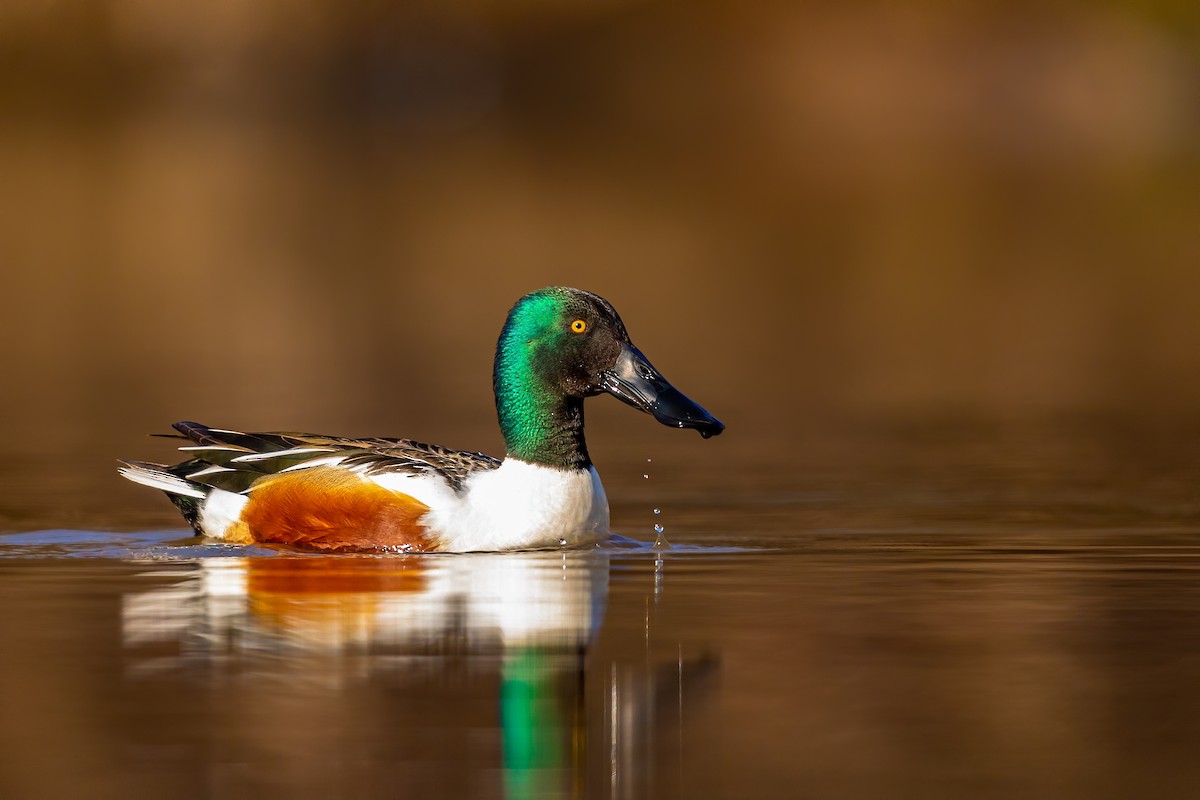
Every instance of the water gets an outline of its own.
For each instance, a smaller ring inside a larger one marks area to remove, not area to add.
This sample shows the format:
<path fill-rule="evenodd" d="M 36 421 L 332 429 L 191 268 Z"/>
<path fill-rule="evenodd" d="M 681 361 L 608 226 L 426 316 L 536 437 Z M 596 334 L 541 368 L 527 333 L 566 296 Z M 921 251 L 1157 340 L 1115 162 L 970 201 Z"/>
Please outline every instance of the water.
<path fill-rule="evenodd" d="M 627 540 L 593 551 L 387 557 L 313 555 L 201 543 L 179 528 L 138 529 L 114 510 L 117 532 L 64 527 L 0 533 L 0 642 L 0 794 L 6 797 L 92 796 L 495 797 L 905 797 L 1060 798 L 1193 797 L 1200 786 L 1200 687 L 1200 528 L 1191 467 L 1171 449 L 1134 453 L 1108 439 L 1050 435 L 1043 430 L 992 440 L 985 461 L 971 436 L 882 435 L 871 449 L 796 453 L 789 463 L 743 464 L 724 492 L 690 492 L 708 469 L 701 459 L 657 458 L 649 486 L 635 469 L 606 472 L 618 527 L 642 531 L 647 509 L 670 508 L 672 545 Z M 135 491 L 121 500 L 138 521 L 160 498 Z"/>
<path fill-rule="evenodd" d="M 198 554 L 174 533 L 91 541 L 46 533 L 5 544 L 55 553 L 35 557 L 30 549 L 0 564 L 5 620 L 3 759 L 9 796 L 65 796 L 83 778 L 99 797 L 133 793 L 197 796 L 394 796 L 399 773 L 408 792 L 456 796 L 789 797 L 798 785 L 816 796 L 1187 797 L 1200 775 L 1193 759 L 1200 699 L 1193 679 L 1200 659 L 1200 548 L 1190 534 L 1163 534 L 1135 544 L 1123 536 L 1012 536 L 983 544 L 968 536 L 803 536 L 786 548 L 525 554 L 400 558 L 240 555 L 231 547 Z"/>

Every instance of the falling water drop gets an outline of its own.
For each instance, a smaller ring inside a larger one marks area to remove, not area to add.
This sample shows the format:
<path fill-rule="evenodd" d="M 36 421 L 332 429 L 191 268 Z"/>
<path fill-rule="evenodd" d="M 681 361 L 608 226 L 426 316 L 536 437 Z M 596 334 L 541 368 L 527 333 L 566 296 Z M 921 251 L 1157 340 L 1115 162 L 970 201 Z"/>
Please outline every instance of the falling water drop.
<path fill-rule="evenodd" d="M 664 533 L 665 529 L 662 524 L 656 522 L 653 527 L 655 538 L 653 548 L 658 551 L 670 549 L 671 545 Z"/>
<path fill-rule="evenodd" d="M 653 530 L 655 534 L 655 540 L 653 546 L 655 550 L 662 550 L 670 548 L 670 544 L 664 535 L 664 526 L 656 521 L 653 526 Z M 658 507 L 653 507 L 653 513 L 656 518 L 660 516 L 663 511 Z M 649 479 L 648 471 L 642 475 L 644 479 Z M 646 458 L 646 464 L 652 463 L 652 459 Z"/>
<path fill-rule="evenodd" d="M 564 546 L 567 544 L 567 540 L 564 538 L 560 538 L 559 540 L 559 544 L 560 546 Z"/>

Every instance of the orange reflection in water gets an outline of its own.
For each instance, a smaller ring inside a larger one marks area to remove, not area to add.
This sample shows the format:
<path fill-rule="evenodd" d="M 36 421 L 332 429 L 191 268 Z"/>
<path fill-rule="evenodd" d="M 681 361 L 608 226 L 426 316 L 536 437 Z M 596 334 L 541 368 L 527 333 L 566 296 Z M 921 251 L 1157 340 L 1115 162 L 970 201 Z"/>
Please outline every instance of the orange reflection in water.
<path fill-rule="evenodd" d="M 332 596 L 393 592 L 418 592 L 426 589 L 425 570 L 421 558 L 357 558 L 346 556 L 317 556 L 301 558 L 256 558 L 247 560 L 247 594 L 257 597 L 277 596 L 281 597 Z"/>
<path fill-rule="evenodd" d="M 246 561 L 245 587 L 248 610 L 256 622 L 297 637 L 343 643 L 347 638 L 370 639 L 379 614 L 392 595 L 418 594 L 429 589 L 424 567 L 417 560 L 400 558 L 363 558 L 322 556 L 311 558 L 253 558 Z"/>

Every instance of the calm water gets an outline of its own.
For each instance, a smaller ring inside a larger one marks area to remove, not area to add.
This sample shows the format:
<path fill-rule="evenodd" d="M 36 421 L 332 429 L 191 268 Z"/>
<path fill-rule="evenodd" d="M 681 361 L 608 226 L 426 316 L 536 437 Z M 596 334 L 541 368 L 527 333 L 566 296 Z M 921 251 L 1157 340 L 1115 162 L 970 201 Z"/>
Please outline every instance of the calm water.
<path fill-rule="evenodd" d="M 6 656 L 0 661 L 0 794 L 11 798 L 148 796 L 197 797 L 1030 797 L 1061 798 L 1194 797 L 1200 789 L 1200 530 L 1192 471 L 1172 449 L 1131 450 L 1114 440 L 1041 434 L 981 439 L 908 435 L 838 459 L 820 451 L 769 467 L 746 460 L 726 492 L 687 492 L 711 464 L 665 466 L 645 482 L 634 459 L 606 475 L 618 528 L 650 540 L 656 504 L 675 547 L 621 546 L 594 551 L 403 557 L 327 556 L 205 545 L 176 529 L 131 530 L 161 499 L 137 492 L 109 531 L 17 529 L 0 535 L 0 623 Z M 10 510 L 42 502 L 11 493 Z M 63 504 L 37 517 L 70 516 Z"/>

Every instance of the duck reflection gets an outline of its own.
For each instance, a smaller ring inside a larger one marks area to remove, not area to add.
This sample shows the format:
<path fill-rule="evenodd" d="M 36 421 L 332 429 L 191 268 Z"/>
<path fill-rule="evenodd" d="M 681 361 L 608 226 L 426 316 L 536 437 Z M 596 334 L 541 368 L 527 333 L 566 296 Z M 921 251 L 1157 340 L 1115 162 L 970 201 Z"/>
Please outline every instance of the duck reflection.
<path fill-rule="evenodd" d="M 123 609 L 123 632 L 126 645 L 177 639 L 183 646 L 181 657 L 219 657 L 246 651 L 284 653 L 294 650 L 338 652 L 417 653 L 457 648 L 470 653 L 500 653 L 509 649 L 532 647 L 552 653 L 573 653 L 589 643 L 602 617 L 607 594 L 608 556 L 599 551 L 387 557 L 323 556 L 292 556 L 204 559 L 184 582 L 167 588 L 126 596 Z"/>
<path fill-rule="evenodd" d="M 499 749 L 505 795 L 513 798 L 572 794 L 586 736 L 582 677 L 587 649 L 601 621 L 607 596 L 609 561 L 605 553 L 594 551 L 397 557 L 293 556 L 206 559 L 174 585 L 125 597 L 122 630 L 134 670 L 146 675 L 201 668 L 257 687 L 252 704 L 272 709 L 265 714 L 245 708 L 229 715 L 218 736 L 240 742 L 238 758 L 277 763 L 291 774 L 299 767 L 286 754 L 297 747 L 286 743 L 315 719 L 337 731 L 367 719 L 338 712 L 343 700 L 355 698 L 359 685 L 380 672 L 430 696 L 445 695 L 444 708 L 435 725 L 481 729 L 478 707 L 497 704 L 479 692 L 499 698 Z M 381 729 L 381 736 L 406 740 L 424 734 L 399 707 L 394 727 Z M 162 655 L 163 644 L 178 646 Z M 314 716 L 298 723 L 300 713 Z"/>
<path fill-rule="evenodd" d="M 217 772 L 239 771 L 229 789 L 346 793 L 347 784 L 372 797 L 400 763 L 411 780 L 433 782 L 437 796 L 576 797 L 598 793 L 624 797 L 650 787 L 645 767 L 661 749 L 674 750 L 683 713 L 685 675 L 690 690 L 707 682 L 690 677 L 709 670 L 709 660 L 685 662 L 677 642 L 651 644 L 652 617 L 662 593 L 661 560 L 652 578 L 644 558 L 622 562 L 625 602 L 646 608 L 645 630 L 625 637 L 637 649 L 599 663 L 591 652 L 609 597 L 610 554 L 602 550 L 390 557 L 285 555 L 206 559 L 170 573 L 171 585 L 124 596 L 122 622 L 129 677 L 150 692 L 160 679 L 171 693 L 192 685 Z"/>

